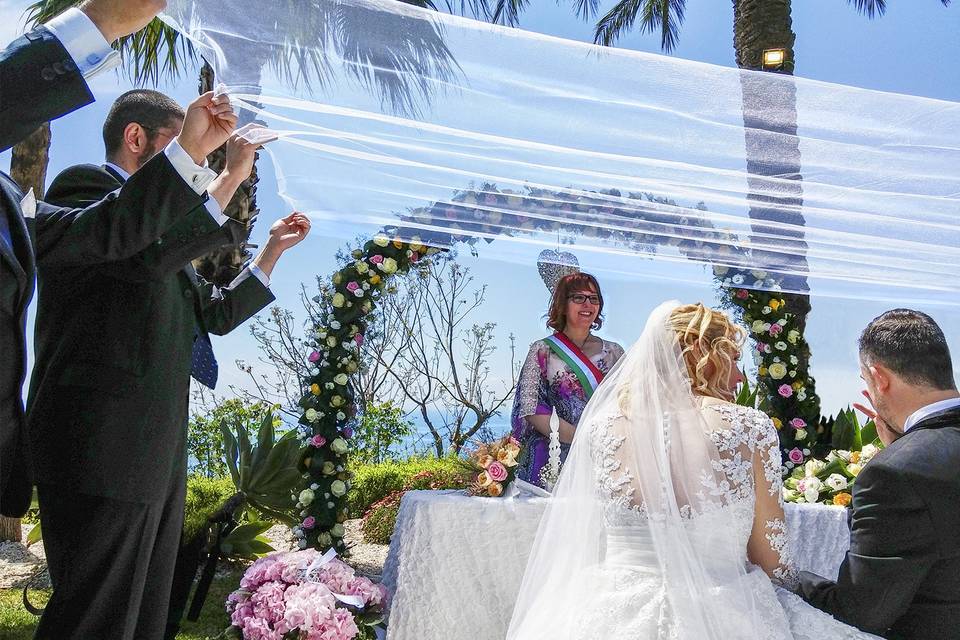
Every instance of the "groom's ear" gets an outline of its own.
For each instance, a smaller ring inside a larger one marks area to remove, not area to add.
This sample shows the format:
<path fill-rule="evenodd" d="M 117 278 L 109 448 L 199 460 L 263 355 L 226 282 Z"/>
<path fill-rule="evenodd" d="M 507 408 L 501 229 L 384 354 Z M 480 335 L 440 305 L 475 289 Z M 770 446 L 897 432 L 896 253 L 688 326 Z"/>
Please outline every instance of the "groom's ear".
<path fill-rule="evenodd" d="M 874 388 L 879 391 L 885 391 L 890 387 L 891 381 L 891 373 L 885 366 L 878 364 L 874 364 L 867 368 L 871 377 Z"/>

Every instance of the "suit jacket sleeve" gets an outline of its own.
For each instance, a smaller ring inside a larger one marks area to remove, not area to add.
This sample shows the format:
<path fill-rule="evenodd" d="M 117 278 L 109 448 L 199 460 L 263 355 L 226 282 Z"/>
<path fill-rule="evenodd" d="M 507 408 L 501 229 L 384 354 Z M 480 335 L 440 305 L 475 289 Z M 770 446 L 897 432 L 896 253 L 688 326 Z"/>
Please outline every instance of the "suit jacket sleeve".
<path fill-rule="evenodd" d="M 199 195 L 180 177 L 164 154 L 160 153 L 143 166 L 119 189 L 109 193 L 100 200 L 83 208 L 61 208 L 41 203 L 37 215 L 37 261 L 46 266 L 73 266 L 125 260 L 147 249 L 173 227 L 181 224 L 189 226 L 194 237 L 214 233 L 220 229 L 204 206 L 206 196 Z"/>
<path fill-rule="evenodd" d="M 42 26 L 15 40 L 0 53 L 0 151 L 6 150 L 27 136 L 45 122 L 55 119 L 92 102 L 94 98 L 76 65 L 64 47 L 50 31 Z"/>
<path fill-rule="evenodd" d="M 248 273 L 246 277 L 224 288 L 216 288 L 211 284 L 201 280 L 200 288 L 201 294 L 201 313 L 204 326 L 209 333 L 220 335 L 228 333 L 274 301 L 274 295 L 258 278 Z"/>
<path fill-rule="evenodd" d="M 212 228 L 199 216 L 187 216 L 174 224 L 144 250 L 127 260 L 110 264 L 113 277 L 129 281 L 144 281 L 166 276 L 179 271 L 192 260 L 212 252 L 226 245 L 241 245 L 248 236 L 245 225 L 231 219 L 221 227 Z M 52 182 L 45 198 L 47 202 L 60 206 L 83 208 L 92 206 L 119 187 L 117 180 L 102 168 L 95 165 L 79 165 L 64 170 Z"/>
<path fill-rule="evenodd" d="M 813 605 L 847 623 L 869 632 L 882 634 L 907 610 L 926 574 L 937 559 L 935 533 L 926 503 L 902 471 L 877 461 L 865 467 L 857 479 L 852 508 L 851 548 L 841 566 L 836 583 L 808 573 L 801 574 L 802 595 Z"/>

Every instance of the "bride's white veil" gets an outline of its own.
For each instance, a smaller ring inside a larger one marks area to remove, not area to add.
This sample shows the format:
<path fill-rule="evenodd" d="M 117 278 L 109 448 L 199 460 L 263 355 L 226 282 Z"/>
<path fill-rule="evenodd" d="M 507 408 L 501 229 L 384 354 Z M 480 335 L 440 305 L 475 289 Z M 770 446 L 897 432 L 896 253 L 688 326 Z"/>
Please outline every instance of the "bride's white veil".
<path fill-rule="evenodd" d="M 604 558 L 608 524 L 623 515 L 623 507 L 646 515 L 649 531 L 651 571 L 662 576 L 666 599 L 659 616 L 674 623 L 675 638 L 694 640 L 743 640 L 766 637 L 751 589 L 746 586 L 745 546 L 749 532 L 728 506 L 728 483 L 722 459 L 709 433 L 691 386 L 675 334 L 667 326 L 669 315 L 680 303 L 668 301 L 653 311 L 640 338 L 607 376 L 586 407 L 578 425 L 577 434 L 549 506 L 542 518 L 509 628 L 507 640 L 559 639 L 573 637 L 575 628 L 582 628 L 585 609 L 601 589 L 622 590 L 630 585 L 598 583 L 589 577 Z M 626 514 L 632 519 L 643 524 L 641 515 Z"/>

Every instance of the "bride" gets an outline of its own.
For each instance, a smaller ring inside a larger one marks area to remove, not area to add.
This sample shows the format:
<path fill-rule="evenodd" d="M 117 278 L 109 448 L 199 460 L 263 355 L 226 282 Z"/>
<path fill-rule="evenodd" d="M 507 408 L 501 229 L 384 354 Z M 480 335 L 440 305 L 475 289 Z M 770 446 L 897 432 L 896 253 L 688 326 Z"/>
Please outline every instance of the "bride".
<path fill-rule="evenodd" d="M 772 421 L 759 411 L 730 403 L 740 376 L 736 363 L 744 333 L 723 314 L 702 306 L 666 303 L 653 312 L 639 340 L 619 362 L 585 408 L 579 431 L 537 535 L 508 632 L 508 640 L 668 640 L 821 640 L 878 638 L 846 625 L 810 606 L 789 590 L 796 586 L 797 569 L 792 565 L 783 511 L 778 440 Z"/>

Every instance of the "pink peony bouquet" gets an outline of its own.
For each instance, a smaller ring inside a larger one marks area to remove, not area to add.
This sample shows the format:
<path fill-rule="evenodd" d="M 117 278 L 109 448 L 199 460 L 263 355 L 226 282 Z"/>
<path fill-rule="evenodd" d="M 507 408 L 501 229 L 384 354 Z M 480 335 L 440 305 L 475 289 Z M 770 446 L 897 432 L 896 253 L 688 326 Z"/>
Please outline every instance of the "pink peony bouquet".
<path fill-rule="evenodd" d="M 372 640 L 383 635 L 383 614 L 388 596 L 385 587 L 355 573 L 351 567 L 335 557 L 333 552 L 322 554 L 312 548 L 301 551 L 276 553 L 260 558 L 249 567 L 240 582 L 240 588 L 227 598 L 226 609 L 230 615 L 232 635 L 248 640 Z"/>

